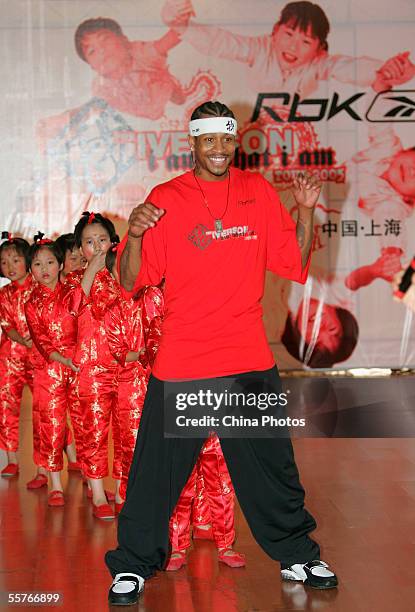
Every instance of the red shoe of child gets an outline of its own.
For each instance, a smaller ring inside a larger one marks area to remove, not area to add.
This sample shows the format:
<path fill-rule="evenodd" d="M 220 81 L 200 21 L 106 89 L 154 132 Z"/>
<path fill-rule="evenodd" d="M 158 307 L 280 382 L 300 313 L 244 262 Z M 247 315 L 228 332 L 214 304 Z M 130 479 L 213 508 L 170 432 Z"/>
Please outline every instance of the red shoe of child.
<path fill-rule="evenodd" d="M 41 488 L 48 485 L 48 477 L 44 474 L 37 474 L 33 479 L 28 482 L 27 482 L 26 486 L 28 490 L 33 490 Z"/>
<path fill-rule="evenodd" d="M 115 494 L 109 491 L 104 491 L 105 494 L 108 502 L 114 502 L 115 500 Z M 88 499 L 92 499 L 93 495 L 92 493 L 92 489 L 88 488 L 87 493 L 87 497 Z"/>
<path fill-rule="evenodd" d="M 230 567 L 235 568 L 243 567 L 246 565 L 245 556 L 242 554 L 237 552 L 230 548 L 218 552 L 218 560 L 224 563 Z"/>
<path fill-rule="evenodd" d="M 17 463 L 9 463 L 1 472 L 1 476 L 7 478 L 12 478 L 17 476 L 19 472 L 19 467 Z"/>
<path fill-rule="evenodd" d="M 192 537 L 194 539 L 209 540 L 214 540 L 212 528 L 210 525 L 208 529 L 204 529 L 196 525 L 197 526 L 193 526 Z"/>
<path fill-rule="evenodd" d="M 174 551 L 171 555 L 165 568 L 166 571 L 176 571 L 182 568 L 186 563 L 186 551 Z M 178 555 L 174 557 L 173 555 Z"/>
<path fill-rule="evenodd" d="M 124 505 L 124 502 L 119 503 L 115 502 L 115 514 L 118 515 L 121 511 Z"/>
<path fill-rule="evenodd" d="M 104 520 L 111 520 L 115 518 L 115 516 L 114 512 L 111 507 L 107 504 L 102 504 L 98 506 L 97 506 L 93 504 L 93 516 L 99 519 Z"/>
<path fill-rule="evenodd" d="M 58 490 L 53 490 L 49 493 L 48 498 L 48 506 L 58 507 L 60 506 L 64 506 L 65 502 L 63 492 Z"/>
<path fill-rule="evenodd" d="M 80 471 L 82 470 L 82 466 L 80 462 L 68 462 L 67 466 L 67 470 L 70 471 Z"/>

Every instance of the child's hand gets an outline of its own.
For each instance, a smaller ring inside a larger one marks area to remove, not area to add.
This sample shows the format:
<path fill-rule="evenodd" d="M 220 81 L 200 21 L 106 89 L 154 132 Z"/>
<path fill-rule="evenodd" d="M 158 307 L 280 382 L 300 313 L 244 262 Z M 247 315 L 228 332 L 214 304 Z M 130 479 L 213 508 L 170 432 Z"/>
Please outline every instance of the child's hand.
<path fill-rule="evenodd" d="M 65 365 L 75 372 L 79 372 L 79 368 L 73 363 L 71 358 L 68 358 L 64 361 L 66 361 L 66 364 Z"/>
<path fill-rule="evenodd" d="M 143 350 L 139 351 L 128 351 L 128 352 L 126 356 L 125 363 L 137 362 L 139 359 L 143 351 Z"/>
<path fill-rule="evenodd" d="M 397 55 L 387 60 L 378 71 L 373 87 L 377 92 L 391 89 L 394 86 L 403 84 L 415 77 L 415 66 L 411 61 L 409 57 L 409 52 L 405 52 Z"/>
<path fill-rule="evenodd" d="M 23 338 L 23 344 L 28 348 L 32 348 L 33 343 L 29 335 L 24 337 Z"/>
<path fill-rule="evenodd" d="M 195 15 L 191 0 L 166 0 L 166 1 L 162 9 L 161 16 L 164 23 L 169 27 L 176 30 L 179 29 L 185 29 L 189 23 L 190 17 Z"/>
<path fill-rule="evenodd" d="M 391 282 L 393 281 L 395 275 L 400 271 L 402 266 L 401 261 L 402 251 L 399 249 L 390 248 L 383 248 L 381 252 L 381 256 L 374 262 L 373 266 L 376 277 Z"/>
<path fill-rule="evenodd" d="M 64 365 L 68 368 L 72 368 L 70 369 L 74 372 L 79 372 L 79 368 L 76 367 L 76 366 L 70 357 L 62 357 L 61 360 L 63 364 Z"/>
<path fill-rule="evenodd" d="M 105 266 L 106 251 L 98 250 L 94 253 L 94 254 L 88 265 L 89 268 L 96 272 L 102 270 Z"/>

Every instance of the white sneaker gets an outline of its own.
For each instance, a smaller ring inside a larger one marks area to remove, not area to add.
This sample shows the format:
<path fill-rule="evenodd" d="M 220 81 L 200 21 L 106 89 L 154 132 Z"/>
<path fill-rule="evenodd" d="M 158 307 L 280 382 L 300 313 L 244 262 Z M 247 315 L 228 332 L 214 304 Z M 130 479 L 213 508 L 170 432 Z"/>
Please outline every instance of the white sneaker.
<path fill-rule="evenodd" d="M 325 589 L 337 587 L 338 583 L 337 575 L 329 568 L 328 564 L 320 560 L 315 560 L 302 564 L 294 564 L 290 566 L 281 565 L 281 575 L 283 580 L 301 581 L 306 585 L 319 589 Z"/>
<path fill-rule="evenodd" d="M 139 595 L 144 591 L 144 578 L 136 574 L 128 573 L 118 573 L 115 577 L 109 591 L 108 598 L 109 603 L 115 605 L 132 605 L 138 602 Z"/>

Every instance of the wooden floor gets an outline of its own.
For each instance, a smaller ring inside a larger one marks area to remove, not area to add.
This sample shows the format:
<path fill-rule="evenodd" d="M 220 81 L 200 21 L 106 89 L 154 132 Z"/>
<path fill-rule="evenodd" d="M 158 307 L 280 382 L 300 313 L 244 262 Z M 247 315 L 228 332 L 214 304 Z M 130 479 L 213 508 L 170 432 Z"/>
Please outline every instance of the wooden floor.
<path fill-rule="evenodd" d="M 238 538 L 236 548 L 247 555 L 247 568 L 231 569 L 217 563 L 215 547 L 211 542 L 196 542 L 190 553 L 187 567 L 175 573 L 162 573 L 147 583 L 140 605 L 127 609 L 154 612 L 216 612 L 299 610 L 334 612 L 409 612 L 415 609 L 415 447 L 413 439 L 303 439 L 295 442 L 296 457 L 307 496 L 307 507 L 317 519 L 318 527 L 314 535 L 322 547 L 322 558 L 328 560 L 339 575 L 339 589 L 320 592 L 304 588 L 300 583 L 281 583 L 278 564 L 270 560 L 255 543 L 239 510 L 236 517 Z M 110 580 L 103 562 L 104 551 L 114 546 L 116 539 L 116 522 L 106 523 L 94 519 L 79 475 L 64 475 L 67 504 L 64 508 L 47 508 L 46 489 L 29 493 L 24 485 L 33 475 L 30 434 L 30 419 L 27 399 L 23 410 L 21 434 L 22 445 L 20 477 L 14 480 L 0 479 L 1 551 L 0 591 L 61 591 L 65 602 L 56 610 L 98 612 L 108 610 L 107 593 Z M 3 606 L 2 610 L 18 608 Z"/>

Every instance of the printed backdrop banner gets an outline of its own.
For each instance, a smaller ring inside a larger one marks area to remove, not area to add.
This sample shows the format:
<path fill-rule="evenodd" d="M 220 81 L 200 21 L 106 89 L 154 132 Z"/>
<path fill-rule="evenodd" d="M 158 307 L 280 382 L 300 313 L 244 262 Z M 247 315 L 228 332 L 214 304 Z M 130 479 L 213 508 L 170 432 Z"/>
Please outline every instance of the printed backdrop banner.
<path fill-rule="evenodd" d="M 0 70 L 3 87 L 1 122 L 1 228 L 31 238 L 38 229 L 50 236 L 69 231 L 85 209 L 107 213 L 123 232 L 132 207 L 144 199 L 153 186 L 192 168 L 186 128 L 192 109 L 208 99 L 220 99 L 235 111 L 239 125 L 236 167 L 262 172 L 274 185 L 294 218 L 297 211 L 289 187 L 295 173 L 306 170 L 322 180 L 323 187 L 317 208 L 312 268 L 305 287 L 268 275 L 263 303 L 267 334 L 280 367 L 402 367 L 415 365 L 414 325 L 409 312 L 392 298 L 390 281 L 415 253 L 414 210 L 415 194 L 415 61 L 414 35 L 415 6 L 412 0 L 323 0 L 317 4 L 254 0 L 167 0 L 17 0 L 1 3 L 2 59 Z"/>

